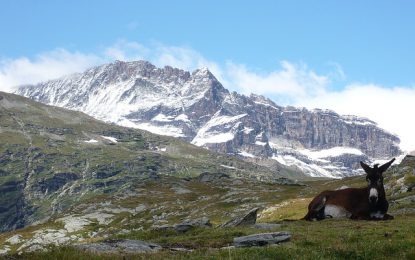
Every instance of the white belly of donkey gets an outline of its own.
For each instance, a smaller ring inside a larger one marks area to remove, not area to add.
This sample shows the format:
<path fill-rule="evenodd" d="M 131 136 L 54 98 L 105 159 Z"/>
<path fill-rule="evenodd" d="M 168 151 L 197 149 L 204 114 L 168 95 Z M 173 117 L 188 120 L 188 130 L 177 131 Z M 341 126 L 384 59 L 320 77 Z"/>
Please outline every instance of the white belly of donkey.
<path fill-rule="evenodd" d="M 324 214 L 326 217 L 339 218 L 350 218 L 351 214 L 351 213 L 346 210 L 342 207 L 328 204 L 329 205 L 326 205 L 324 210 Z"/>

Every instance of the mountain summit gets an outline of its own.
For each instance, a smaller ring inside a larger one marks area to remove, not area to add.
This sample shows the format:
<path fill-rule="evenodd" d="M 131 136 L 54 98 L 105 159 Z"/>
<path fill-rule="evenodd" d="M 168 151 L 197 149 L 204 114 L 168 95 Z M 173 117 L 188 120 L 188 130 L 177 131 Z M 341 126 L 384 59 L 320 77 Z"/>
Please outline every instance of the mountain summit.
<path fill-rule="evenodd" d="M 263 96 L 253 95 L 247 96 L 228 91 L 207 68 L 200 69 L 190 72 L 168 66 L 160 69 L 146 61 L 138 61 L 128 62 L 116 61 L 112 63 L 92 68 L 83 73 L 75 74 L 35 85 L 27 85 L 19 87 L 16 93 L 50 105 L 63 107 L 84 112 L 96 118 L 121 125 L 147 130 L 153 133 L 181 138 L 196 145 L 223 153 L 232 154 L 271 168 L 275 167 L 277 162 L 300 169 L 311 176 L 322 177 L 341 177 L 359 174 L 358 162 L 363 159 L 372 161 L 400 155 L 399 138 L 378 127 L 376 123 L 368 119 L 354 116 L 342 116 L 332 111 L 319 109 L 309 110 L 302 108 L 280 106 Z"/>

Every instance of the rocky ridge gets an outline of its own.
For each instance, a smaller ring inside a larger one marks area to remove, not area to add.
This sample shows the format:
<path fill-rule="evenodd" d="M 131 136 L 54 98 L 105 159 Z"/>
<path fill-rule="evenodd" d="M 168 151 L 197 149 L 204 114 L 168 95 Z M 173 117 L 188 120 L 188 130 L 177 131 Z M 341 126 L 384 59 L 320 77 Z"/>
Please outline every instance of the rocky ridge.
<path fill-rule="evenodd" d="M 222 153 L 231 154 L 274 169 L 278 162 L 302 170 L 311 176 L 330 177 L 343 177 L 360 173 L 358 164 L 359 160 L 372 161 L 379 159 L 384 159 L 401 154 L 398 137 L 380 128 L 372 120 L 351 116 L 342 116 L 332 111 L 319 109 L 309 110 L 302 108 L 280 106 L 262 96 L 253 95 L 247 96 L 227 91 L 208 69 L 204 68 L 190 72 L 170 67 L 158 68 L 146 61 L 116 62 L 89 69 L 83 73 L 76 74 L 34 85 L 21 86 L 16 93 L 44 103 L 84 112 L 96 118 L 121 125 L 147 130 L 154 133 L 178 137 L 199 146 Z"/>

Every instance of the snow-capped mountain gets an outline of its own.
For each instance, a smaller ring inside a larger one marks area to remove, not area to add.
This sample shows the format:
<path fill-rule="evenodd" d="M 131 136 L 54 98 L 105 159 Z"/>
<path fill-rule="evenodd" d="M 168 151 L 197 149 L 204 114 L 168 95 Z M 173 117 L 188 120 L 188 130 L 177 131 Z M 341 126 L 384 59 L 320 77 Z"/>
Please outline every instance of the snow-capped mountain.
<path fill-rule="evenodd" d="M 334 177 L 342 177 L 359 173 L 358 161 L 383 159 L 400 154 L 399 138 L 378 127 L 376 123 L 370 120 L 353 116 L 341 116 L 332 111 L 279 106 L 269 99 L 256 95 L 245 96 L 225 89 L 209 70 L 205 68 L 190 72 L 170 67 L 158 68 L 146 61 L 122 62 L 116 62 L 89 69 L 83 73 L 68 76 L 35 85 L 21 86 L 16 93 L 44 103 L 81 111 L 102 120 L 125 126 L 143 129 L 154 133 L 182 138 L 196 145 L 216 151 L 235 155 L 271 168 L 280 163 L 299 168 L 311 176 Z"/>

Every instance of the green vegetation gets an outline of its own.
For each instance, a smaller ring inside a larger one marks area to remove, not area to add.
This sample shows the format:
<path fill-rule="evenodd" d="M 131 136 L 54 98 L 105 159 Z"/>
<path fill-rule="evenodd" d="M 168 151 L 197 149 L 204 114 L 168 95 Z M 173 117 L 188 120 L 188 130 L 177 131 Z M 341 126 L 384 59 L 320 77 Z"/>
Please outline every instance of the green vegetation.
<path fill-rule="evenodd" d="M 140 239 L 155 242 L 169 248 L 182 247 L 194 250 L 190 252 L 176 252 L 166 249 L 160 252 L 135 255 L 129 255 L 127 259 L 414 259 L 415 255 L 415 215 L 398 216 L 394 221 L 363 221 L 341 220 L 328 220 L 317 222 L 296 221 L 292 222 L 284 222 L 279 230 L 290 231 L 293 235 L 291 241 L 277 246 L 228 249 L 220 249 L 231 244 L 233 237 L 251 234 L 259 231 L 248 227 L 244 228 L 208 229 L 196 229 L 183 234 L 179 234 L 171 231 L 145 231 L 116 237 L 121 238 Z M 99 259 L 110 259 L 123 259 L 124 255 L 98 255 L 79 251 L 69 247 L 54 248 L 46 253 L 30 253 L 11 257 L 37 259 Z"/>

